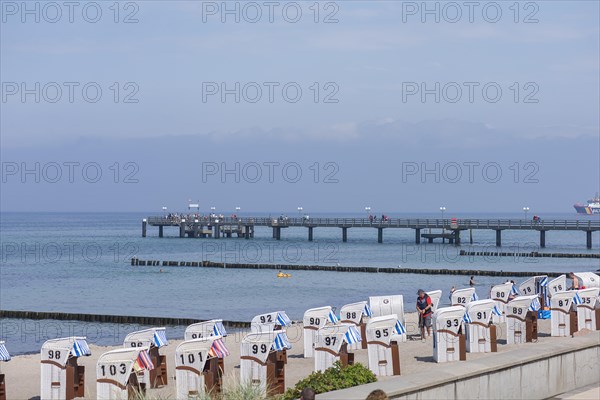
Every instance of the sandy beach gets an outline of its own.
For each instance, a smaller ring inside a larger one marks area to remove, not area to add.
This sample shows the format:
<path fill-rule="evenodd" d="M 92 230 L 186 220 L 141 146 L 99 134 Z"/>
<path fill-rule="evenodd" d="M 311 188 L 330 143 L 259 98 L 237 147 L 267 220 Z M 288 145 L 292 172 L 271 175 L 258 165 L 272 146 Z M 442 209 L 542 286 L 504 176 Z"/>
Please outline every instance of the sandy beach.
<path fill-rule="evenodd" d="M 40 393 L 40 354 L 32 354 L 31 355 L 15 356 L 10 362 L 1 364 L 1 371 L 6 375 L 7 389 L 7 395 L 9 399 L 29 399 L 38 397 Z M 406 317 L 406 326 L 409 337 L 408 342 L 400 344 L 401 375 L 406 376 L 423 370 L 434 371 L 437 364 L 433 362 L 432 353 L 432 338 L 422 342 L 417 333 L 417 313 L 408 313 Z M 303 345 L 302 324 L 295 324 L 286 330 L 293 347 L 288 353 L 288 363 L 286 367 L 286 387 L 293 387 L 296 382 L 310 374 L 314 369 L 314 358 L 303 359 Z M 100 347 L 90 343 L 92 355 L 88 357 L 80 357 L 77 362 L 86 368 L 86 399 L 96 399 L 96 364 L 100 355 L 117 347 Z M 225 360 L 225 371 L 224 384 L 239 377 L 240 353 L 240 344 L 246 333 L 240 332 L 232 334 L 225 338 L 225 342 L 231 354 Z M 167 386 L 157 389 L 148 389 L 148 394 L 151 398 L 155 396 L 161 398 L 175 398 L 174 365 L 175 349 L 182 340 L 171 340 L 167 346 L 160 349 L 161 353 L 167 355 L 169 381 Z M 538 329 L 540 336 L 539 341 L 551 340 L 549 320 L 538 320 Z M 503 328 L 498 329 L 499 340 L 498 353 L 514 349 L 518 345 L 505 345 Z M 355 361 L 368 366 L 367 350 L 355 350 Z M 483 357 L 494 357 L 495 353 L 468 353 L 466 362 Z M 521 346 L 535 346 L 535 343 L 528 343 Z M 386 376 L 378 379 L 385 380 Z"/>

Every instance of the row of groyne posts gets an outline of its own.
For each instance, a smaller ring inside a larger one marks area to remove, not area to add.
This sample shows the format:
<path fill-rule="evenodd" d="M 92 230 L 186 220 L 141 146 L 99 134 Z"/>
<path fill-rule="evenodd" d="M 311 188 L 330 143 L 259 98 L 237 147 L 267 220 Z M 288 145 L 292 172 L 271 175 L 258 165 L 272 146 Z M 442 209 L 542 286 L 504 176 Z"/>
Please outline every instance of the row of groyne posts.
<path fill-rule="evenodd" d="M 415 230 L 415 243 L 420 245 L 422 237 L 432 244 L 435 239 L 441 239 L 457 246 L 461 244 L 461 231 L 470 230 L 470 243 L 473 244 L 473 229 L 495 230 L 496 246 L 502 246 L 502 230 L 539 231 L 539 243 L 541 248 L 546 247 L 546 231 L 581 231 L 586 233 L 586 248 L 592 249 L 592 233 L 600 230 L 600 220 L 554 220 L 538 222 L 524 220 L 496 219 L 400 219 L 375 220 L 360 218 L 268 218 L 264 217 L 254 218 L 210 218 L 206 217 L 188 220 L 179 218 L 157 217 L 149 217 L 142 220 L 142 237 L 146 237 L 148 225 L 158 227 L 158 237 L 164 237 L 164 226 L 179 228 L 179 237 L 204 238 L 235 237 L 249 239 L 254 237 L 255 227 L 259 226 L 272 228 L 273 239 L 281 240 L 282 229 L 293 227 L 302 227 L 308 229 L 308 241 L 313 241 L 314 228 L 340 228 L 342 232 L 342 242 L 348 242 L 348 228 L 377 228 L 377 243 L 383 243 L 383 229 L 402 228 Z M 432 228 L 441 231 L 432 233 Z M 420 232 L 428 229 L 428 233 Z"/>

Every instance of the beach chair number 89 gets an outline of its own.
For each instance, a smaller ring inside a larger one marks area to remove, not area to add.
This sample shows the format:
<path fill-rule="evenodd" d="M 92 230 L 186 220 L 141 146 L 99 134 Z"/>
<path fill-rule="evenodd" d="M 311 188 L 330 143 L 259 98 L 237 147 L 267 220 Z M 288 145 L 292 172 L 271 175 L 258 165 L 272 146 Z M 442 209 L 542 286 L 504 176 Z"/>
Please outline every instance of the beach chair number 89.
<path fill-rule="evenodd" d="M 309 320 L 309 324 L 312 325 L 320 325 L 320 318 L 312 318 L 312 316 Z"/>
<path fill-rule="evenodd" d="M 267 352 L 267 348 L 266 344 L 261 344 L 260 347 L 260 351 L 261 353 L 265 353 Z M 257 354 L 259 351 L 259 346 L 255 344 L 255 345 L 252 346 L 252 350 L 253 354 Z"/>
<path fill-rule="evenodd" d="M 446 323 L 447 327 L 450 327 L 454 325 L 455 327 L 459 325 L 459 321 L 458 319 L 455 319 L 451 320 L 447 320 Z"/>
<path fill-rule="evenodd" d="M 268 316 L 261 316 L 260 319 L 261 323 L 272 322 L 272 316 L 270 315 L 266 315 Z"/>
<path fill-rule="evenodd" d="M 521 308 L 513 307 L 512 313 L 515 314 L 522 315 L 523 313 L 523 309 Z"/>
<path fill-rule="evenodd" d="M 49 350 L 48 353 L 48 358 L 51 359 L 57 359 L 57 360 L 61 358 L 61 351 L 57 351 Z"/>
<path fill-rule="evenodd" d="M 325 337 L 324 341 L 327 346 L 335 345 L 336 339 L 336 337 Z"/>

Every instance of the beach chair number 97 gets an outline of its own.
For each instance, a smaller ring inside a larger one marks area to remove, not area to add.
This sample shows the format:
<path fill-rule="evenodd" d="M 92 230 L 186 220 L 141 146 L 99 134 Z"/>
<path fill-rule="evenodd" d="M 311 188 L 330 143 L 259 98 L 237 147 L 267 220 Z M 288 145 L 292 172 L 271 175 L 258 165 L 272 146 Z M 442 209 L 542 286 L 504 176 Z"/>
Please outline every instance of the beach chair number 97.
<path fill-rule="evenodd" d="M 271 323 L 272 321 L 272 316 L 270 315 L 266 315 L 268 316 L 261 316 L 260 319 L 261 323 Z"/>
<path fill-rule="evenodd" d="M 459 325 L 459 319 L 451 319 L 453 320 L 448 320 L 446 321 L 446 325 L 448 328 L 454 326 L 456 326 L 455 327 Z"/>
<path fill-rule="evenodd" d="M 309 324 L 312 325 L 320 325 L 320 318 L 311 318 L 313 317 L 309 318 Z"/>
<path fill-rule="evenodd" d="M 268 349 L 266 344 L 261 344 L 260 347 L 256 344 L 255 343 L 252 347 L 252 353 L 254 354 L 258 354 L 259 350 L 260 350 L 261 353 L 266 353 Z"/>
<path fill-rule="evenodd" d="M 111 376 L 115 376 L 117 374 L 117 366 L 113 364 L 112 364 L 108 366 L 108 371 Z M 126 365 L 122 362 L 119 366 L 119 370 L 118 372 L 121 374 L 125 374 L 127 370 L 126 369 Z M 107 366 L 103 365 L 100 367 L 103 376 L 106 376 L 106 367 Z"/>
<path fill-rule="evenodd" d="M 51 359 L 55 359 L 57 360 L 61 358 L 61 351 L 48 350 L 48 358 Z"/>
<path fill-rule="evenodd" d="M 325 337 L 324 340 L 326 345 L 329 346 L 335 345 L 336 341 L 336 337 Z"/>

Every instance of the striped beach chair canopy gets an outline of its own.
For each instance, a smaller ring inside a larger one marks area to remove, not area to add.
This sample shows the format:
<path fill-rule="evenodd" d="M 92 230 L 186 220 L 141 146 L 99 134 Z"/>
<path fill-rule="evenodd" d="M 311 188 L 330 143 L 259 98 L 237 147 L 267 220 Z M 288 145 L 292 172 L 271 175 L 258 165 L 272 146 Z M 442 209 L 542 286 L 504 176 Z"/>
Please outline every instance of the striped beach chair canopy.
<path fill-rule="evenodd" d="M 132 372 L 139 372 L 145 370 L 151 370 L 154 368 L 148 352 L 149 346 L 143 346 L 141 347 L 116 349 L 105 353 L 100 356 L 97 363 L 97 374 L 98 382 L 111 383 L 117 386 L 125 387 Z"/>
<path fill-rule="evenodd" d="M 327 349 L 338 355 L 343 344 L 343 343 L 352 344 L 358 343 L 362 341 L 360 333 L 354 324 L 343 323 L 339 323 L 334 325 L 326 325 L 318 331 L 315 342 L 315 350 Z"/>
<path fill-rule="evenodd" d="M 242 341 L 241 350 L 241 355 L 242 359 L 254 359 L 258 360 L 262 363 L 265 363 L 271 351 L 281 351 L 285 349 L 291 349 L 292 347 L 286 334 L 285 330 L 278 330 L 278 331 L 251 333 L 245 336 Z"/>
<path fill-rule="evenodd" d="M 580 287 L 585 285 L 585 288 L 591 288 L 595 287 L 600 288 L 600 277 L 596 274 L 592 272 L 575 272 L 574 275 L 579 279 L 579 283 Z"/>
<path fill-rule="evenodd" d="M 85 337 L 68 337 L 62 338 L 48 340 L 42 345 L 41 352 L 41 356 L 42 362 L 49 361 L 64 366 L 70 357 L 90 356 L 91 352 L 87 343 Z"/>
<path fill-rule="evenodd" d="M 548 284 L 548 276 L 544 275 L 539 275 L 541 276 L 536 276 L 529 278 L 519 285 L 519 294 L 523 296 L 527 296 L 535 294 L 544 294 L 546 288 Z"/>
<path fill-rule="evenodd" d="M 0 361 L 2 361 L 6 362 L 10 360 L 12 358 L 11 357 L 5 345 L 5 343 L 4 341 L 0 341 Z"/>
<path fill-rule="evenodd" d="M 251 331 L 254 333 L 267 332 L 286 327 L 290 326 L 292 323 L 290 319 L 284 311 L 275 311 L 270 313 L 262 314 L 258 315 L 253 318 L 251 322 Z"/>
<path fill-rule="evenodd" d="M 143 346 L 152 347 L 157 347 L 159 348 L 168 345 L 168 341 L 166 337 L 166 328 L 162 327 L 156 328 L 151 328 L 143 330 L 130 333 L 125 337 L 124 342 L 124 347 L 145 347 Z"/>
<path fill-rule="evenodd" d="M 222 321 L 222 319 L 215 319 L 213 320 L 205 321 L 197 323 L 192 324 L 187 327 L 184 334 L 184 340 L 190 340 L 214 336 L 226 337 L 227 333 Z"/>

